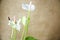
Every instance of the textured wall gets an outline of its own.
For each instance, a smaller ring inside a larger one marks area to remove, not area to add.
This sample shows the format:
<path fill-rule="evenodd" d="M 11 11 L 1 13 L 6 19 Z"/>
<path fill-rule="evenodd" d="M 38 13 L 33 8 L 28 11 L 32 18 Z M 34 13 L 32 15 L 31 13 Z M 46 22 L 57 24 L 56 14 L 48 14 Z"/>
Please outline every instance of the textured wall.
<path fill-rule="evenodd" d="M 29 32 L 28 33 L 29 35 L 31 35 L 37 38 L 38 40 L 60 40 L 60 31 L 59 30 L 60 30 L 60 0 L 32 0 L 36 7 L 36 10 L 34 12 L 31 12 L 31 22 L 29 27 Z M 22 17 L 22 16 L 27 15 L 27 12 L 24 11 L 24 10 L 22 10 L 21 5 L 23 2 L 27 2 L 27 0 L 2 0 L 1 3 L 0 3 L 1 5 L 0 6 L 1 9 L 0 11 L 2 12 L 0 13 L 0 18 L 1 18 L 1 26 L 0 27 L 1 32 L 0 33 L 1 33 L 1 38 L 2 40 L 9 40 L 9 37 L 11 32 L 11 28 L 7 25 L 8 24 L 8 21 L 7 18 L 9 16 L 12 17 L 15 15 L 19 18 L 19 17 Z M 20 35 L 19 35 L 20 33 L 17 34 L 18 37 L 17 37 L 17 40 L 19 40 L 20 37 Z M 19 35 L 19 36 L 18 35 Z"/>

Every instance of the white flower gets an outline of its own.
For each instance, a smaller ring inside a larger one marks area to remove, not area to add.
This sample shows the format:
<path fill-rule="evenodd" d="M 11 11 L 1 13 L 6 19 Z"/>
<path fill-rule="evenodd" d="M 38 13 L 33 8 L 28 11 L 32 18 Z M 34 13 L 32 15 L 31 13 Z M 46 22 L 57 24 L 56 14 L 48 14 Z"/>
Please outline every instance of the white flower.
<path fill-rule="evenodd" d="M 8 26 L 9 25 L 13 28 L 14 28 L 19 31 L 20 31 L 21 27 L 20 23 L 21 21 L 21 19 L 20 19 L 16 21 L 13 21 L 16 19 L 12 20 L 9 20 Z"/>
<path fill-rule="evenodd" d="M 22 18 L 22 22 L 25 27 L 26 24 L 27 18 L 24 16 Z"/>
<path fill-rule="evenodd" d="M 16 27 L 16 29 L 20 31 L 21 27 L 20 23 L 21 21 L 21 20 L 20 18 L 17 22 Z"/>
<path fill-rule="evenodd" d="M 27 11 L 34 11 L 35 9 L 35 7 L 32 3 L 31 1 L 29 4 L 24 4 L 23 2 L 22 6 L 22 10 L 23 9 Z"/>

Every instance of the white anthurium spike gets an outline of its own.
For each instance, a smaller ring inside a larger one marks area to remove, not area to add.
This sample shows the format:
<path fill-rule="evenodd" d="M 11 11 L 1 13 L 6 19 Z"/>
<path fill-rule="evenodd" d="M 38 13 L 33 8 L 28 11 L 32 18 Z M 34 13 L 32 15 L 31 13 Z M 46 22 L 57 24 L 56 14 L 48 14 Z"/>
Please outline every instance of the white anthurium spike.
<path fill-rule="evenodd" d="M 18 20 L 16 21 L 14 17 L 14 20 L 9 20 L 9 22 L 8 25 L 10 25 L 12 28 L 15 28 L 16 30 L 20 31 L 21 28 L 21 25 L 20 25 L 21 19 Z M 15 21 L 14 20 L 15 20 Z"/>
<path fill-rule="evenodd" d="M 28 4 L 23 3 L 22 5 L 22 9 L 26 10 L 27 11 L 34 11 L 35 9 L 35 4 L 34 6 L 30 0 L 30 3 Z"/>
<path fill-rule="evenodd" d="M 24 26 L 25 26 L 27 19 L 24 15 L 22 18 L 22 22 Z"/>

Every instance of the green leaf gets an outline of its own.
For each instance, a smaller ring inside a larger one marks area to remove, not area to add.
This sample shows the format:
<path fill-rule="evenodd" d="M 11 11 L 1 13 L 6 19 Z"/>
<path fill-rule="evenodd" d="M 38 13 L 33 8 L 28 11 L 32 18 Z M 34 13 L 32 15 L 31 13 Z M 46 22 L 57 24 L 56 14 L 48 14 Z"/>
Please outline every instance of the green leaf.
<path fill-rule="evenodd" d="M 31 36 L 29 36 L 24 39 L 26 40 L 37 40 L 37 39 Z"/>

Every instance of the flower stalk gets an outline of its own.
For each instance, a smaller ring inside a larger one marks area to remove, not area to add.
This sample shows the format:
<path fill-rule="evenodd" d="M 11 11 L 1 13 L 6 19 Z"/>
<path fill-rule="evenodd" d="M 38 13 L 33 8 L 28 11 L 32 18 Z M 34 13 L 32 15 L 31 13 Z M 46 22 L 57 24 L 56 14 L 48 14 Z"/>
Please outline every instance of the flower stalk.
<path fill-rule="evenodd" d="M 16 29 L 12 29 L 11 38 L 11 40 L 16 40 L 17 29 L 16 31 Z"/>
<path fill-rule="evenodd" d="M 28 28 L 30 21 L 30 11 L 28 11 L 28 16 L 27 17 L 26 24 L 25 24 L 23 29 L 22 36 L 21 40 L 25 40 L 25 39 L 27 36 L 28 32 Z"/>

